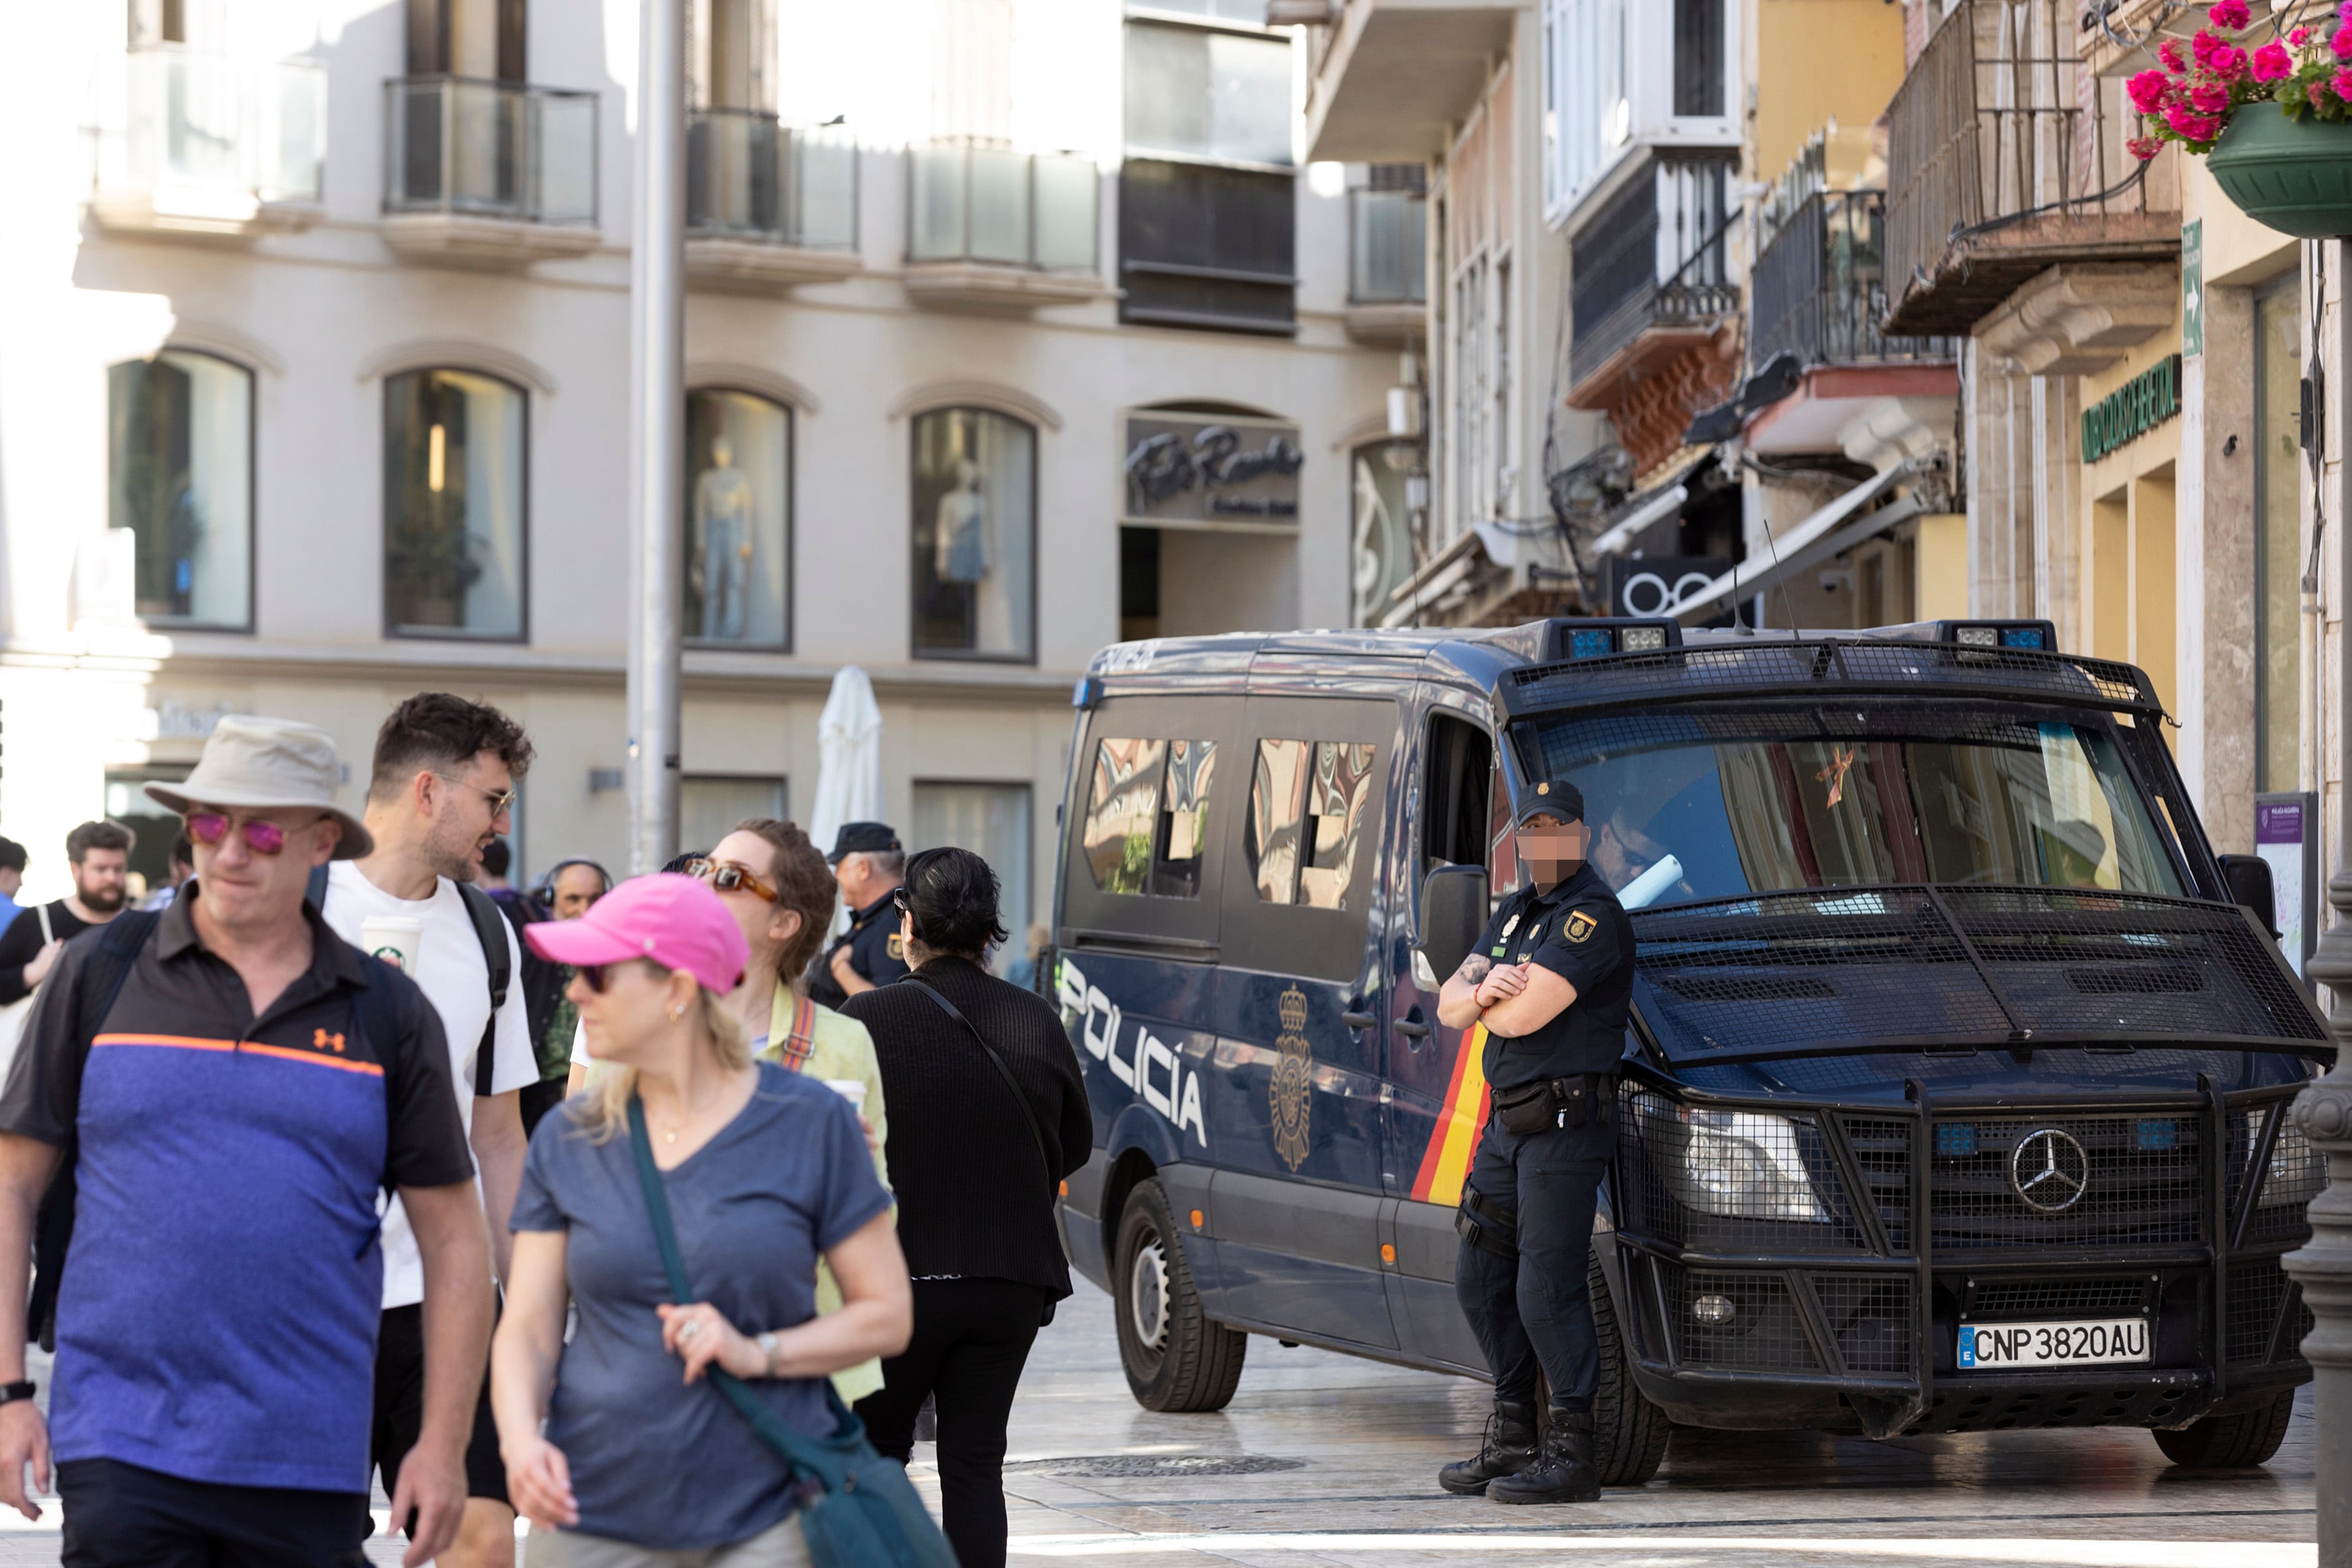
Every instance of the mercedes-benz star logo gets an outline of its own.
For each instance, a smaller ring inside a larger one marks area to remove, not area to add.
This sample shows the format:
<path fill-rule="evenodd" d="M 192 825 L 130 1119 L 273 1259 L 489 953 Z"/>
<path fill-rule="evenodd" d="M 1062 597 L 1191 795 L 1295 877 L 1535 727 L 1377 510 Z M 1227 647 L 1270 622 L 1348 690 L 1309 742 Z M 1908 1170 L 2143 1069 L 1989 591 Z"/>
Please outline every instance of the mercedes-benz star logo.
<path fill-rule="evenodd" d="M 2059 1213 L 2073 1206 L 2086 1190 L 2089 1173 L 2088 1158 L 2082 1145 L 2071 1135 L 2055 1128 L 2034 1131 L 2020 1141 L 2011 1159 L 2012 1189 L 2027 1206 L 2043 1213 Z"/>

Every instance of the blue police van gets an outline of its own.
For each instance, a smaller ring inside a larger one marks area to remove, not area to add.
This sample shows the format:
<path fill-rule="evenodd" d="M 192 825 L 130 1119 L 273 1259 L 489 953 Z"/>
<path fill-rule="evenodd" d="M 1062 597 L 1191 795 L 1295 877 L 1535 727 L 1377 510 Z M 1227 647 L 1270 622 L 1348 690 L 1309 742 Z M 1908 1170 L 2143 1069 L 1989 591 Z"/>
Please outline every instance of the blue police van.
<path fill-rule="evenodd" d="M 1559 620 L 1507 629 L 1227 636 L 1118 645 L 1101 653 L 1079 686 L 1050 963 L 1041 965 L 1090 1086 L 1096 1145 L 1060 1205 L 1067 1253 L 1113 1300 L 1121 1360 L 1136 1399 L 1153 1410 L 1213 1411 L 1233 1396 L 1252 1333 L 1476 1377 L 1486 1372 L 1454 1294 L 1457 1205 L 1487 1104 L 1477 1032 L 1441 1026 L 1436 994 L 1518 874 L 1507 806 L 1516 783 L 1569 777 L 1583 791 L 1594 865 L 1633 914 L 1637 974 L 1614 1114 L 1618 1143 L 1595 1234 L 1596 1460 L 1609 1485 L 1639 1484 L 1657 1469 L 1671 1425 L 1895 1434 L 2075 1426 L 2143 1426 L 2179 1465 L 2260 1464 L 2284 1436 L 2310 1319 L 2279 1258 L 2303 1242 L 2324 1167 L 2285 1110 L 2329 1052 L 2318 1012 L 2273 940 L 2267 867 L 2209 845 L 2161 733 L 2162 704 L 2140 670 L 2059 652 L 2047 622 L 1940 622 L 1847 634 L 1687 631 L 1668 621 Z"/>

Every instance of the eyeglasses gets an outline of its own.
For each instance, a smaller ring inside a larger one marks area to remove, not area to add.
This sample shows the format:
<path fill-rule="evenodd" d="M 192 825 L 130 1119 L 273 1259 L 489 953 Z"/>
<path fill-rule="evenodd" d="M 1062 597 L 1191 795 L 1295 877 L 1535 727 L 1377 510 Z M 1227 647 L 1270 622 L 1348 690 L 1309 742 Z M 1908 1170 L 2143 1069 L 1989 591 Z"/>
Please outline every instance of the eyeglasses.
<path fill-rule="evenodd" d="M 719 862 L 704 857 L 688 862 L 684 868 L 685 874 L 698 880 L 706 880 L 718 891 L 748 890 L 765 901 L 774 903 L 780 900 L 780 890 L 764 883 L 750 871 L 739 866 Z"/>
<path fill-rule="evenodd" d="M 493 817 L 509 814 L 519 801 L 519 792 L 512 788 L 502 791 L 494 791 L 473 782 L 447 774 L 436 774 L 445 781 L 475 790 L 488 801 Z"/>
<path fill-rule="evenodd" d="M 248 819 L 236 826 L 247 847 L 258 855 L 274 857 L 283 851 L 288 842 L 289 830 L 279 824 L 263 819 Z M 184 820 L 192 842 L 210 847 L 220 845 L 232 829 L 232 818 L 226 814 L 213 812 L 190 812 Z"/>
<path fill-rule="evenodd" d="M 605 993 L 609 970 L 614 966 L 604 964 L 576 966 L 576 972 L 583 980 L 593 993 L 600 995 Z"/>

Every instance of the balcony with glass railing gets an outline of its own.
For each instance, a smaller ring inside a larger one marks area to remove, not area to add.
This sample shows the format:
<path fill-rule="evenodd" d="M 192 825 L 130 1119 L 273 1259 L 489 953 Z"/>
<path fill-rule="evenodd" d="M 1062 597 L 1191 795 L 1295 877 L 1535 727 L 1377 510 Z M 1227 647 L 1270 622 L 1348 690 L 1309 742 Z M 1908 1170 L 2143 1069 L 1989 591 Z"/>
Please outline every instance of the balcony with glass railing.
<path fill-rule="evenodd" d="M 1408 342 L 1424 329 L 1426 319 L 1426 197 L 1423 190 L 1358 187 L 1349 191 L 1349 289 L 1346 321 L 1350 337 L 1368 343 L 1398 344 Z"/>
<path fill-rule="evenodd" d="M 1030 153 L 979 143 L 949 141 L 908 149 L 908 241 L 904 281 L 910 294 L 925 303 L 1023 308 L 1095 298 L 1105 292 L 1099 275 L 1098 230 L 1099 175 L 1091 159 L 1075 153 Z"/>
<path fill-rule="evenodd" d="M 598 245 L 598 100 L 595 92 L 553 89 L 508 82 L 441 76 L 399 79 L 385 83 L 386 156 L 383 233 L 394 250 L 424 259 L 479 263 L 515 263 L 584 254 Z"/>
<path fill-rule="evenodd" d="M 89 133 L 93 157 L 91 206 L 100 224 L 111 228 L 232 237 L 305 226 L 320 214 L 326 134 L 326 72 L 318 62 L 299 60 L 259 64 L 168 47 L 132 50 L 108 58 L 99 76 Z"/>
<path fill-rule="evenodd" d="M 717 106 L 698 110 L 688 116 L 686 260 L 689 275 L 707 284 L 756 288 L 838 279 L 858 271 L 858 148 L 845 127 L 793 127 L 765 112 Z"/>

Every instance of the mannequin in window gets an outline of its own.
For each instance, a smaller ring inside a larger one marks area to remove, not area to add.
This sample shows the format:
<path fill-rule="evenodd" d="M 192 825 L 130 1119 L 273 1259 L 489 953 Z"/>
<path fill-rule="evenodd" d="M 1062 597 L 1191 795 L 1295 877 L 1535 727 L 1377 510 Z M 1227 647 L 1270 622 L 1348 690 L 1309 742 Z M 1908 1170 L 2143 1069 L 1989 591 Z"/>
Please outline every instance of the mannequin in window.
<path fill-rule="evenodd" d="M 701 540 L 700 574 L 701 637 L 732 641 L 744 636 L 745 602 L 753 548 L 751 531 L 752 493 L 747 474 L 732 466 L 731 440 L 722 434 L 712 441 L 710 465 L 698 477 L 695 496 L 695 522 Z"/>
<path fill-rule="evenodd" d="M 973 628 L 971 647 L 977 652 L 992 647 L 978 608 L 990 595 L 985 589 L 994 565 L 994 552 L 986 500 L 981 492 L 981 469 L 971 458 L 956 458 L 956 483 L 939 501 L 935 524 L 934 574 L 940 584 L 972 607 L 969 623 Z"/>

